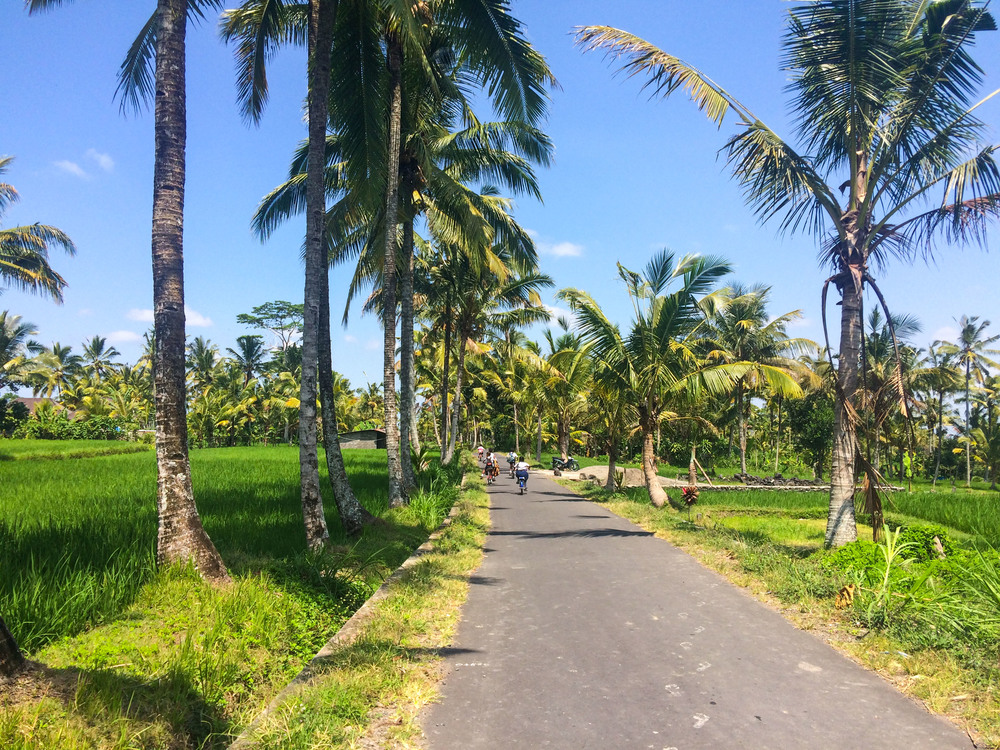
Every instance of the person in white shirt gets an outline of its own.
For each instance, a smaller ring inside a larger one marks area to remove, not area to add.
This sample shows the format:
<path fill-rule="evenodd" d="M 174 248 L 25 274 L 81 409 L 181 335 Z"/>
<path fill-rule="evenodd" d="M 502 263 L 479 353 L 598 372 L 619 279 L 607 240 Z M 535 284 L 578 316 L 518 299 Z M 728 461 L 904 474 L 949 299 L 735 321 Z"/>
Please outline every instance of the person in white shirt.
<path fill-rule="evenodd" d="M 524 479 L 526 485 L 529 473 L 529 465 L 527 461 L 522 460 L 517 462 L 514 469 L 515 477 L 519 480 Z"/>

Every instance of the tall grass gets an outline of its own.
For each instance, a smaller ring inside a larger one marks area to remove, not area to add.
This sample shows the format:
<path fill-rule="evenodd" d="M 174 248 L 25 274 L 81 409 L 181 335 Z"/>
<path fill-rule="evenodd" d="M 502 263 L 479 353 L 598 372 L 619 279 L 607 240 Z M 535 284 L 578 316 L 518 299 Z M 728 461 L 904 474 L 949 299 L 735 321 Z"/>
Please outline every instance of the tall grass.
<path fill-rule="evenodd" d="M 62 461 L 14 461 L 2 464 L 0 488 L 0 611 L 24 649 L 31 652 L 56 639 L 111 620 L 130 605 L 155 572 L 156 498 L 155 455 L 144 453 Z M 192 477 L 196 499 L 206 529 L 234 573 L 272 569 L 279 561 L 300 560 L 305 543 L 299 494 L 297 448 L 284 446 L 200 450 L 192 452 Z M 385 509 L 385 453 L 378 451 L 352 451 L 345 453 L 351 482 L 362 503 L 377 513 Z M 418 518 L 402 524 L 395 537 L 385 542 L 388 566 L 405 558 L 415 539 L 426 532 Z M 334 543 L 346 544 L 331 493 L 325 497 L 328 523 Z"/>
<path fill-rule="evenodd" d="M 60 459 L 145 452 L 152 451 L 152 446 L 133 442 L 109 440 L 17 440 L 0 438 L 0 461 L 35 459 Z"/>

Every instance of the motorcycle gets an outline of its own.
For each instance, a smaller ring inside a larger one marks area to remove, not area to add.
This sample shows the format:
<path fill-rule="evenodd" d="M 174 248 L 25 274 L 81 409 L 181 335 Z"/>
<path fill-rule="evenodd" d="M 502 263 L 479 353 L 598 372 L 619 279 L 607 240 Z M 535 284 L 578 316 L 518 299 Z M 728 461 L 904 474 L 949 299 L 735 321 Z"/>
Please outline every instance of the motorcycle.
<path fill-rule="evenodd" d="M 520 494 L 523 495 L 526 489 L 526 483 L 527 479 L 524 475 L 518 478 L 518 485 L 520 490 Z"/>
<path fill-rule="evenodd" d="M 569 456 L 564 460 L 557 456 L 552 456 L 552 469 L 577 471 L 580 467 L 578 461 L 571 456 Z"/>

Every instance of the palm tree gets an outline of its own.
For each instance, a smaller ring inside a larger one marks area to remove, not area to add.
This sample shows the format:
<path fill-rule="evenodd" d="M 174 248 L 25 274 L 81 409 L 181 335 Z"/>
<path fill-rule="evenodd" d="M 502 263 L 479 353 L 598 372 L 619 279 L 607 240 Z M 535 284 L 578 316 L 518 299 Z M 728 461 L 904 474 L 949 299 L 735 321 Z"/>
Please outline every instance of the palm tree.
<path fill-rule="evenodd" d="M 617 325 L 610 322 L 598 305 L 587 293 L 573 289 L 562 290 L 559 296 L 568 301 L 578 318 L 578 328 L 583 341 L 591 346 L 592 355 L 602 368 L 602 386 L 617 391 L 618 397 L 629 400 L 637 412 L 642 438 L 642 463 L 647 489 L 654 506 L 661 507 L 668 501 L 657 475 L 654 440 L 661 417 L 672 402 L 704 392 L 719 393 L 728 391 L 739 377 L 749 371 L 750 365 L 741 362 L 706 365 L 698 355 L 707 315 L 725 298 L 721 291 L 711 291 L 717 281 L 730 272 L 730 266 L 720 258 L 693 256 L 676 259 L 673 253 L 663 250 L 653 256 L 642 273 L 630 271 L 619 264 L 619 275 L 626 285 L 636 315 L 627 334 L 623 336 Z M 670 293 L 669 286 L 678 281 L 681 286 Z"/>
<path fill-rule="evenodd" d="M 226 567 L 203 526 L 194 501 L 188 452 L 185 389 L 185 324 L 183 274 L 183 229 L 186 133 L 186 31 L 188 20 L 204 18 L 206 11 L 221 8 L 221 0 L 157 0 L 153 13 L 130 48 L 120 71 L 119 86 L 123 105 L 139 109 L 144 101 L 154 98 L 154 146 L 152 244 L 154 324 L 156 342 L 154 366 L 158 481 L 157 502 L 159 523 L 156 558 L 160 564 L 190 561 L 207 580 L 229 581 Z M 25 0 L 30 14 L 60 4 L 63 0 Z M 148 67 L 155 62 L 153 74 Z"/>
<path fill-rule="evenodd" d="M 237 349 L 227 348 L 227 352 L 231 354 L 244 374 L 243 386 L 246 387 L 253 378 L 263 368 L 266 352 L 262 337 L 258 335 L 245 335 L 237 337 Z"/>
<path fill-rule="evenodd" d="M 68 345 L 64 346 L 57 342 L 53 342 L 51 346 L 40 348 L 30 366 L 30 371 L 34 394 L 44 393 L 47 398 L 60 397 L 72 377 L 82 369 L 83 360 L 81 356 L 72 353 L 72 347 Z"/>
<path fill-rule="evenodd" d="M 932 3 L 907 0 L 819 0 L 791 7 L 784 42 L 801 148 L 782 139 L 746 106 L 697 69 L 641 39 L 615 28 L 596 26 L 580 29 L 576 40 L 587 50 L 600 50 L 623 63 L 625 73 L 644 77 L 655 93 L 666 97 L 678 89 L 686 90 L 700 109 L 720 126 L 730 110 L 740 117 L 739 131 L 725 143 L 728 160 L 748 202 L 763 222 L 780 215 L 782 231 L 805 229 L 819 236 L 827 226 L 822 252 L 835 270 L 830 279 L 842 297 L 840 350 L 834 432 L 833 467 L 826 544 L 834 547 L 857 539 L 853 502 L 857 446 L 855 396 L 858 385 L 862 332 L 862 301 L 865 285 L 875 288 L 868 269 L 893 254 L 909 258 L 921 251 L 930 255 L 933 240 L 940 235 L 955 242 L 982 241 L 987 223 L 1000 212 L 1000 174 L 993 146 L 979 145 L 986 131 L 971 101 L 984 76 L 969 54 L 976 32 L 995 29 L 995 23 L 980 0 L 944 0 Z M 943 197 L 923 212 L 915 208 L 932 201 L 931 190 L 939 188 Z"/>
<path fill-rule="evenodd" d="M 49 248 L 57 245 L 70 255 L 75 255 L 76 248 L 67 235 L 55 227 L 36 223 L 29 225 L 0 229 L 0 278 L 20 289 L 31 292 L 48 294 L 57 302 L 62 302 L 66 281 L 49 266 Z M 20 199 L 18 193 L 12 185 L 0 181 L 0 220 L 8 206 Z M 7 171 L 14 157 L 0 155 L 0 177 Z"/>
<path fill-rule="evenodd" d="M 741 361 L 753 363 L 754 367 L 736 380 L 734 395 L 739 435 L 740 473 L 746 475 L 747 421 L 751 398 L 766 386 L 774 393 L 782 397 L 801 394 L 801 390 L 791 378 L 792 373 L 800 366 L 791 356 L 815 348 L 814 341 L 787 338 L 786 329 L 788 323 L 802 316 L 799 310 L 786 313 L 768 321 L 767 306 L 770 287 L 762 284 L 750 287 L 737 283 L 730 286 L 730 298 L 712 321 L 710 337 L 714 348 L 708 355 L 708 359 L 729 362 Z"/>
<path fill-rule="evenodd" d="M 1000 335 L 985 337 L 985 330 L 991 324 L 989 320 L 979 321 L 978 316 L 963 316 L 958 321 L 960 330 L 958 343 L 945 342 L 941 349 L 944 353 L 954 355 L 957 367 L 964 368 L 965 396 L 965 424 L 963 429 L 966 439 L 966 473 L 967 487 L 971 487 L 971 460 L 972 444 L 970 412 L 971 395 L 970 391 L 972 379 L 981 384 L 989 374 L 988 367 L 1000 367 L 990 356 L 1000 355 L 1000 350 L 987 348 L 1000 339 Z"/>
<path fill-rule="evenodd" d="M 122 355 L 114 346 L 108 347 L 106 337 L 94 336 L 88 343 L 84 341 L 82 359 L 88 369 L 94 373 L 99 382 L 104 376 L 111 372 L 115 366 L 114 359 Z"/>
<path fill-rule="evenodd" d="M 940 472 L 942 444 L 943 442 L 945 417 L 944 396 L 958 387 L 960 375 L 954 365 L 953 357 L 946 342 L 937 340 L 929 347 L 925 368 L 920 378 L 932 395 L 936 397 L 936 409 L 932 413 L 936 418 L 936 431 L 933 424 L 930 429 L 937 435 L 934 440 L 935 464 L 932 486 L 935 486 Z"/>
<path fill-rule="evenodd" d="M 34 324 L 22 320 L 20 316 L 11 315 L 8 310 L 0 311 L 0 389 L 15 388 L 28 376 L 27 366 L 29 353 L 37 353 L 38 347 L 29 337 L 38 333 Z"/>

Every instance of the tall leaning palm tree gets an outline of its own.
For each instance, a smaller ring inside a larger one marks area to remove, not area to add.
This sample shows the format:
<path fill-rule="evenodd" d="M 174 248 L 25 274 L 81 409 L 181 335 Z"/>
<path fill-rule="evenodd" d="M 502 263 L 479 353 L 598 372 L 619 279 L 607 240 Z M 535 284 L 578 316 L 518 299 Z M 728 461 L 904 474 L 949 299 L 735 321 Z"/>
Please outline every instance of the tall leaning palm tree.
<path fill-rule="evenodd" d="M 980 321 L 978 316 L 963 316 L 958 320 L 960 330 L 958 342 L 947 343 L 941 348 L 944 353 L 954 356 L 956 365 L 964 371 L 965 411 L 965 424 L 963 429 L 966 439 L 966 473 L 967 487 L 971 487 L 971 454 L 972 450 L 970 408 L 972 379 L 981 384 L 989 374 L 988 367 L 1000 367 L 1000 364 L 989 357 L 1000 355 L 1000 351 L 989 347 L 1000 339 L 1000 335 L 986 336 L 985 331 L 990 324 L 989 320 Z"/>
<path fill-rule="evenodd" d="M 61 302 L 66 281 L 48 265 L 49 247 L 58 246 L 71 255 L 75 254 L 75 246 L 66 234 L 54 227 L 36 223 L 29 225 L 0 229 L 0 279 L 26 291 L 48 294 L 57 302 Z M 8 206 L 19 200 L 19 194 L 12 185 L 0 181 L 0 220 Z M 7 171 L 14 157 L 2 156 L 0 160 L 0 176 Z"/>
<path fill-rule="evenodd" d="M 142 107 L 142 102 L 154 98 L 154 152 L 152 232 L 152 262 L 155 346 L 154 362 L 158 482 L 157 501 L 159 524 L 156 556 L 160 564 L 190 561 L 207 579 L 223 581 L 230 578 L 221 557 L 204 529 L 194 501 L 188 452 L 185 389 L 185 325 L 183 271 L 183 232 L 186 131 L 186 30 L 189 19 L 202 19 L 208 10 L 221 8 L 221 0 L 158 0 L 151 15 L 128 52 L 120 72 L 119 85 L 123 106 Z M 62 4 L 62 0 L 24 0 L 30 13 Z"/>
<path fill-rule="evenodd" d="M 806 230 L 823 238 L 823 249 L 834 272 L 829 279 L 841 296 L 840 354 L 836 393 L 833 462 L 826 545 L 837 546 L 857 539 L 854 506 L 857 417 L 855 397 L 858 386 L 863 321 L 862 303 L 865 287 L 875 287 L 868 268 L 894 255 L 908 258 L 930 249 L 938 236 L 954 242 L 983 241 L 986 225 L 1000 213 L 1000 173 L 993 145 L 984 145 L 985 126 L 977 117 L 973 97 L 984 77 L 969 53 L 978 32 L 996 29 L 983 0 L 818 0 L 791 6 L 783 44 L 797 124 L 798 147 L 778 135 L 749 108 L 699 70 L 628 32 L 600 25 L 580 29 L 576 40 L 587 50 L 599 50 L 622 62 L 624 72 L 644 78 L 655 94 L 665 97 L 682 88 L 719 127 L 731 111 L 739 117 L 737 131 L 724 145 L 728 161 L 748 203 L 763 222 L 779 216 L 782 231 Z"/>

